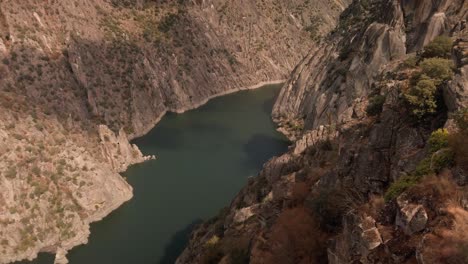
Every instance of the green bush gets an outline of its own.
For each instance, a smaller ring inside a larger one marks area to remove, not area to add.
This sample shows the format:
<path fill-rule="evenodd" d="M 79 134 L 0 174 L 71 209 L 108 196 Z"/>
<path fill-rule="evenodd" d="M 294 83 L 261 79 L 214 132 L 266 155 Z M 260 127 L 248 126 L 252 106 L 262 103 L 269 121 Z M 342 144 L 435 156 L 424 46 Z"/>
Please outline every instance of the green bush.
<path fill-rule="evenodd" d="M 411 76 L 410 81 L 411 88 L 402 95 L 409 105 L 414 116 L 420 119 L 427 115 L 435 112 L 437 108 L 437 103 L 436 94 L 438 86 L 445 81 L 450 80 L 453 76 L 453 63 L 451 60 L 440 58 L 430 58 L 424 60 L 420 63 L 421 71 L 416 72 Z"/>
<path fill-rule="evenodd" d="M 438 37 L 437 37 L 430 43 L 425 47 L 422 56 L 425 58 L 439 57 L 442 58 L 450 58 L 451 56 L 451 52 L 453 44 L 452 38 L 444 36 L 440 36 Z"/>
<path fill-rule="evenodd" d="M 366 109 L 366 111 L 369 116 L 373 116 L 377 115 L 381 113 L 383 109 L 383 105 L 385 101 L 386 97 L 382 95 L 378 95 L 371 98 L 370 97 L 369 103 Z"/>
<path fill-rule="evenodd" d="M 437 107 L 435 95 L 437 90 L 437 88 L 433 80 L 426 77 L 422 77 L 415 86 L 411 87 L 408 92 L 404 94 L 404 98 L 411 107 L 411 111 L 416 117 L 421 118 L 427 115 L 427 114 L 434 113 Z"/>
<path fill-rule="evenodd" d="M 454 65 L 452 61 L 447 59 L 439 58 L 431 58 L 423 60 L 420 64 L 422 70 L 422 74 L 425 75 L 434 80 L 434 83 L 437 85 L 441 84 L 444 81 L 450 80 L 453 76 L 453 69 Z"/>
<path fill-rule="evenodd" d="M 406 190 L 406 189 L 415 185 L 419 182 L 419 178 L 417 176 L 413 175 L 409 175 L 399 178 L 397 181 L 393 182 L 387 190 L 384 196 L 385 201 L 389 201 L 394 199 L 397 197 Z"/>
<path fill-rule="evenodd" d="M 449 143 L 449 135 L 447 129 L 439 129 L 433 132 L 432 132 L 430 137 L 428 141 L 429 145 L 429 149 L 431 153 L 437 152 L 439 150 L 445 148 L 447 148 Z"/>
<path fill-rule="evenodd" d="M 402 64 L 404 68 L 414 68 L 416 67 L 418 62 L 418 58 L 417 57 L 413 55 L 414 56 L 411 56 L 404 60 L 404 62 Z"/>
<path fill-rule="evenodd" d="M 407 189 L 419 183 L 420 179 L 428 175 L 439 173 L 442 169 L 447 168 L 452 166 L 454 162 L 454 151 L 448 147 L 449 139 L 448 131 L 445 129 L 438 129 L 432 133 L 428 141 L 429 145 L 429 156 L 420 161 L 413 172 L 408 175 L 402 177 L 392 183 L 385 193 L 384 198 L 387 201 L 391 200 L 397 197 Z"/>
<path fill-rule="evenodd" d="M 452 166 L 454 162 L 454 153 L 451 149 L 447 148 L 445 148 L 433 154 L 431 158 L 430 169 L 436 173 L 437 173 L 441 172 L 444 168 L 448 168 Z"/>

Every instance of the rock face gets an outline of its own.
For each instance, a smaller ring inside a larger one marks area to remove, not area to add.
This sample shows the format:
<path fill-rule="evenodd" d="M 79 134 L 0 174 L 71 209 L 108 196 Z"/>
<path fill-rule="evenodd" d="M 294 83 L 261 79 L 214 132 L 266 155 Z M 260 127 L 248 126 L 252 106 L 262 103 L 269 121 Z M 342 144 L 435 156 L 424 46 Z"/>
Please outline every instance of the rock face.
<path fill-rule="evenodd" d="M 143 155 L 136 145 L 130 144 L 127 137 L 125 130 L 121 129 L 116 136 L 108 127 L 104 125 L 100 125 L 98 128 L 99 135 L 101 142 L 102 155 L 112 167 L 116 172 L 121 172 L 125 171 L 127 167 L 133 164 L 140 163 L 144 161 L 155 157 L 144 157 Z"/>
<path fill-rule="evenodd" d="M 182 112 L 205 103 L 209 98 L 249 87 L 259 83 L 286 79 L 291 70 L 314 43 L 311 34 L 317 37 L 327 32 L 334 26 L 336 18 L 346 5 L 346 1 L 334 1 L 330 3 L 297 0 L 286 3 L 246 1 L 242 3 L 222 0 L 214 1 L 145 1 L 138 9 L 115 1 L 97 0 L 90 3 L 77 3 L 71 11 L 68 1 L 46 4 L 28 3 L 36 11 L 31 13 L 15 1 L 4 1 L 1 8 L 4 18 L 5 30 L 2 40 L 7 43 L 7 71 L 12 78 L 10 85 L 24 87 L 15 91 L 30 98 L 33 103 L 46 106 L 47 111 L 71 113 L 73 118 L 83 120 L 96 119 L 117 133 L 123 127 L 131 138 L 146 133 L 166 111 Z M 9 54 L 25 54 L 33 66 L 25 67 L 21 55 L 18 60 L 10 58 Z M 63 89 L 59 94 L 49 93 L 51 86 Z M 55 76 L 46 72 L 58 72 Z"/>
<path fill-rule="evenodd" d="M 383 69 L 381 68 L 393 59 L 402 58 L 406 53 L 402 13 L 399 4 L 389 2 L 385 8 L 385 11 L 363 6 L 360 2 L 356 2 L 346 11 L 348 15 L 340 21 L 335 33 L 331 35 L 329 40 L 313 51 L 299 64 L 293 72 L 291 77 L 282 90 L 273 110 L 273 116 L 276 120 L 296 118 L 305 118 L 305 129 L 315 129 L 322 125 L 328 125 L 338 123 L 345 123 L 356 117 L 362 117 L 364 113 L 360 107 L 361 103 L 358 99 L 368 95 L 371 91 L 371 83 Z M 380 18 L 376 21 L 371 23 L 362 18 L 369 12 Z M 356 24 L 350 25 L 354 20 L 363 21 Z M 387 15 L 378 13 L 384 11 Z"/>
<path fill-rule="evenodd" d="M 226 210 L 194 230 L 188 246 L 176 263 L 225 263 L 235 263 L 239 259 L 246 259 L 252 263 L 442 263 L 466 263 L 466 254 L 453 248 L 466 248 L 468 239 L 466 235 L 455 236 L 458 221 L 464 217 L 447 212 L 451 205 L 451 195 L 461 192 L 461 198 L 468 194 L 463 180 L 466 170 L 466 159 L 456 157 L 453 164 L 445 164 L 445 170 L 434 170 L 436 154 L 431 153 L 428 140 L 434 130 L 443 127 L 449 128 L 454 125 L 450 118 L 456 111 L 466 111 L 466 94 L 468 83 L 465 79 L 466 53 L 464 49 L 466 37 L 465 22 L 468 11 L 465 1 L 399 1 L 387 0 L 361 1 L 355 0 L 342 14 L 336 28 L 296 66 L 280 93 L 273 110 L 273 118 L 293 143 L 288 152 L 267 162 L 262 171 L 241 190 Z M 411 80 L 419 66 L 409 69 L 406 60 L 441 33 L 448 35 L 455 41 L 452 51 L 456 69 L 452 80 L 440 84 L 439 110 L 422 121 L 414 120 L 404 98 L 405 93 L 412 85 Z M 378 113 L 371 112 L 374 97 L 381 99 Z M 216 245 L 206 244 L 214 235 L 219 239 Z M 457 204 L 457 209 L 466 212 L 462 202 Z M 468 147 L 464 144 L 455 148 L 462 149 Z M 392 190 L 399 194 L 392 198 Z M 462 138 L 467 134 L 455 134 Z"/>
<path fill-rule="evenodd" d="M 465 28 L 457 34 L 459 37 L 455 43 L 455 55 L 458 59 L 457 60 L 457 65 L 460 69 L 460 73 L 456 75 L 449 86 L 444 90 L 444 94 L 445 102 L 447 106 L 450 111 L 454 111 L 458 109 L 468 108 L 468 92 L 465 88 L 468 81 L 468 63 L 467 59 L 468 47 L 468 40 L 465 36 L 468 29 Z M 465 34 L 461 33 L 464 32 Z"/>
<path fill-rule="evenodd" d="M 333 28 L 340 13 L 349 4 L 349 0 L 329 1 L 233 1 L 219 0 L 185 1 L 146 0 L 40 1 L 27 0 L 23 1 L 0 1 L 0 108 L 1 112 L 0 137 L 2 146 L 0 168 L 0 264 L 23 259 L 34 259 L 39 251 L 57 252 L 56 263 L 66 263 L 66 252 L 73 247 L 86 242 L 89 232 L 89 223 L 99 220 L 132 197 L 132 189 L 118 173 L 125 170 L 129 165 L 149 159 L 127 140 L 147 133 L 168 110 L 179 113 L 198 106 L 213 97 L 243 89 L 256 88 L 259 84 L 286 79 L 290 71 L 316 42 Z"/>
<path fill-rule="evenodd" d="M 372 85 L 384 67 L 392 66 L 390 62 L 404 57 L 406 53 L 419 49 L 440 34 L 448 33 L 458 25 L 466 16 L 466 10 L 463 1 L 442 1 L 438 2 L 424 1 L 397 1 L 387 1 L 383 4 L 378 1 L 370 1 L 370 5 L 365 5 L 356 0 L 345 13 L 334 33 L 322 45 L 311 51 L 301 63 L 296 67 L 288 81 L 283 88 L 273 110 L 273 117 L 279 122 L 283 119 L 305 119 L 305 129 L 317 129 L 320 125 L 345 124 L 349 121 L 364 116 L 361 99 L 371 94 L 374 89 Z M 376 19 L 368 19 L 368 17 L 373 15 Z M 384 7 L 379 10 L 375 6 Z M 463 78 L 463 74 L 458 78 Z M 443 22 L 439 23 L 441 18 Z"/>

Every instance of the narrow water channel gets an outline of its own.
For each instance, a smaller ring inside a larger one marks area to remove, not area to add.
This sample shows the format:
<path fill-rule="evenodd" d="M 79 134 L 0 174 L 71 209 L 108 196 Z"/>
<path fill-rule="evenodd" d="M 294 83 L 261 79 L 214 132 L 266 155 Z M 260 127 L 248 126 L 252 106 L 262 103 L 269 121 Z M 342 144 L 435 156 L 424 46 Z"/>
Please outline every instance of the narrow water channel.
<path fill-rule="evenodd" d="M 246 182 L 248 177 L 256 175 L 268 159 L 287 150 L 287 143 L 284 137 L 276 132 L 270 116 L 274 98 L 279 90 L 279 85 L 270 85 L 256 90 L 246 91 L 214 99 L 207 104 L 197 109 L 180 115 L 169 114 L 147 135 L 134 141 L 145 155 L 157 155 L 158 159 L 130 167 L 124 175 L 134 189 L 134 197 L 102 221 L 92 225 L 89 244 L 75 248 L 68 255 L 71 264 L 160 264 L 173 263 L 186 244 L 191 228 L 197 223 L 213 216 L 225 206 L 229 205 L 230 201 Z M 33 263 L 48 264 L 53 263 L 53 257 L 43 254 Z"/>

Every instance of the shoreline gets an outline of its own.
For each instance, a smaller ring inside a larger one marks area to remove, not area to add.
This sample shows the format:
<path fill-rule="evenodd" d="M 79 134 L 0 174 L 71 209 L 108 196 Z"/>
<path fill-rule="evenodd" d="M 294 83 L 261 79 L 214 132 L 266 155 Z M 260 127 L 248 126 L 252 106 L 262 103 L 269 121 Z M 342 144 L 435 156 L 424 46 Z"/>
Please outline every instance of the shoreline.
<path fill-rule="evenodd" d="M 156 118 L 147 129 L 145 129 L 140 133 L 128 135 L 128 141 L 130 142 L 135 139 L 142 137 L 149 133 L 162 119 L 167 113 L 171 113 L 182 114 L 188 111 L 196 109 L 204 105 L 213 99 L 238 92 L 249 90 L 253 90 L 258 89 L 264 86 L 271 85 L 286 83 L 287 79 L 278 79 L 280 80 L 262 81 L 250 86 L 238 88 L 229 89 L 212 95 L 202 100 L 201 101 L 190 106 L 184 107 L 180 109 L 167 109 L 158 116 Z"/>

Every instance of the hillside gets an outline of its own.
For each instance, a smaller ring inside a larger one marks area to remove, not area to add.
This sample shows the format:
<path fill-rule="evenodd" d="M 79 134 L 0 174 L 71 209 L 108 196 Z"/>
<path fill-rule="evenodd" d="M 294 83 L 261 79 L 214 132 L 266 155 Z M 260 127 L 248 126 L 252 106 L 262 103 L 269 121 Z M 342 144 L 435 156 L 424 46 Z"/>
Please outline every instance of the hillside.
<path fill-rule="evenodd" d="M 129 144 L 129 139 L 142 135 L 152 128 L 167 111 L 182 112 L 205 103 L 209 98 L 254 86 L 260 83 L 286 79 L 292 69 L 318 40 L 335 26 L 336 19 L 348 3 L 344 1 L 316 1 L 296 0 L 287 2 L 274 0 L 256 1 L 152 1 L 138 0 L 116 1 L 95 0 L 79 1 L 33 0 L 15 1 L 5 0 L 0 2 L 0 112 L 1 159 L 0 164 L 0 264 L 23 259 L 34 259 L 39 251 L 57 252 L 56 263 L 66 263 L 66 252 L 73 247 L 87 242 L 90 223 L 101 219 L 132 197 L 132 189 L 118 173 L 123 171 L 130 165 L 153 157 L 144 157 L 136 147 Z"/>

